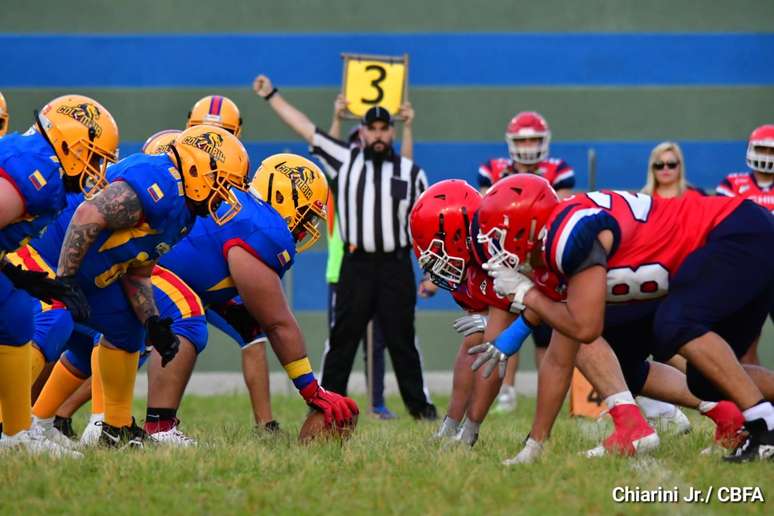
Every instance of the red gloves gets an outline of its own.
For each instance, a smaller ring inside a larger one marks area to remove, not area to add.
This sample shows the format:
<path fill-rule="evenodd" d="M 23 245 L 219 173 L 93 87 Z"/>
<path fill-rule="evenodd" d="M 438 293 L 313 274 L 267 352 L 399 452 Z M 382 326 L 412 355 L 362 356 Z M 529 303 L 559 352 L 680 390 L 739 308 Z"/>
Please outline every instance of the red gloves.
<path fill-rule="evenodd" d="M 320 387 L 316 379 L 299 391 L 309 406 L 323 413 L 325 418 L 326 425 L 331 425 L 335 419 L 337 426 L 342 427 L 352 425 L 352 416 L 360 413 L 357 405 L 352 399 L 324 389 Z"/>

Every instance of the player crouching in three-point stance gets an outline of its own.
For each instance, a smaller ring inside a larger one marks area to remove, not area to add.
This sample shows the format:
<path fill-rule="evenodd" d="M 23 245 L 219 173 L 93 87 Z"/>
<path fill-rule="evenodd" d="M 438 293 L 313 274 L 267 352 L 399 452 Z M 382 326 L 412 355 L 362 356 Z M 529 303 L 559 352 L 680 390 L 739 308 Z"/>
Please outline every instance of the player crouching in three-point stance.
<path fill-rule="evenodd" d="M 3 411 L 3 435 L 0 441 L 0 449 L 21 448 L 33 453 L 48 453 L 55 456 L 76 456 L 50 440 L 36 427 L 32 427 L 30 399 L 31 379 L 42 369 L 43 359 L 40 352 L 30 344 L 34 330 L 34 302 L 22 289 L 50 303 L 52 298 L 63 299 L 71 297 L 74 293 L 62 283 L 48 279 L 45 272 L 27 271 L 6 261 L 5 254 L 17 250 L 26 240 L 41 233 L 66 206 L 66 192 L 76 192 L 83 188 L 92 192 L 103 184 L 107 164 L 115 161 L 118 142 L 118 129 L 113 118 L 107 110 L 92 99 L 78 95 L 68 95 L 53 100 L 36 115 L 35 125 L 23 135 L 13 133 L 0 139 L 0 253 L 3 257 L 0 285 L 0 405 Z"/>
<path fill-rule="evenodd" d="M 494 278 L 496 290 L 518 304 L 531 310 L 555 329 L 551 347 L 570 349 L 573 354 L 578 342 L 593 342 L 604 332 L 606 303 L 638 303 L 663 298 L 652 314 L 653 354 L 657 360 L 666 360 L 678 353 L 688 360 L 687 379 L 691 392 L 701 399 L 715 402 L 729 397 L 743 412 L 747 436 L 726 460 L 743 461 L 774 456 L 774 409 L 768 401 L 774 393 L 759 390 L 772 386 L 772 373 L 759 367 L 746 372 L 737 360 L 749 347 L 767 316 L 774 275 L 770 257 L 774 251 L 774 218 L 762 208 L 742 199 L 702 198 L 655 199 L 641 194 L 603 191 L 574 196 L 560 202 L 550 185 L 539 177 L 516 176 L 503 181 L 484 198 L 479 212 L 480 232 L 491 257 L 485 266 Z M 559 303 L 542 294 L 524 273 L 531 267 L 547 267 L 567 280 L 566 302 Z M 540 374 L 538 413 L 549 411 L 555 416 L 557 399 L 564 398 L 563 380 L 547 386 Z M 745 281 L 739 281 L 737 270 L 747 271 Z M 546 403 L 553 405 L 549 410 L 540 405 Z"/>

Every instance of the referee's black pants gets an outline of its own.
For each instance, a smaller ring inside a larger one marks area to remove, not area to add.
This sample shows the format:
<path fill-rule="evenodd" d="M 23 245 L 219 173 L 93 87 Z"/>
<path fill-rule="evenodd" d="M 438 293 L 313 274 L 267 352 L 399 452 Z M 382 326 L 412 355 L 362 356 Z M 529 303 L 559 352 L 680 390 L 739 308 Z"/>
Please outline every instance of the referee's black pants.
<path fill-rule="evenodd" d="M 330 329 L 329 350 L 325 358 L 322 377 L 323 388 L 346 395 L 347 386 L 360 340 L 365 333 L 368 322 L 376 315 L 381 323 L 386 346 L 390 355 L 402 398 L 410 413 L 416 417 L 424 417 L 430 404 L 425 394 L 419 353 L 415 345 L 414 319 L 416 300 L 416 285 L 408 248 L 389 253 L 367 253 L 360 251 L 348 253 L 343 257 L 337 289 L 334 316 Z"/>

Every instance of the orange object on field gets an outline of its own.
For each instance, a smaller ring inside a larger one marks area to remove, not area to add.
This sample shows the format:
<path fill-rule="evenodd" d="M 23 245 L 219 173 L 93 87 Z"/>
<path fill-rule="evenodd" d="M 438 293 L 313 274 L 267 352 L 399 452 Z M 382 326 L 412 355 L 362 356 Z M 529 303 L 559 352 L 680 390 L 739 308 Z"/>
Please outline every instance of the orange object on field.
<path fill-rule="evenodd" d="M 599 417 L 606 408 L 604 402 L 600 397 L 591 384 L 579 370 L 574 368 L 570 391 L 570 415 L 594 418 Z"/>

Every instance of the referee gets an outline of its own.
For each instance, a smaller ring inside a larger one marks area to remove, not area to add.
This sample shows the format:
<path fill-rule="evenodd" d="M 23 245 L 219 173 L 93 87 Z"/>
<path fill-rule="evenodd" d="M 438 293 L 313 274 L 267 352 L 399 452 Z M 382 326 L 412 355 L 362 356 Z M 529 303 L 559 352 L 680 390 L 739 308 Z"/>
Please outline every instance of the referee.
<path fill-rule="evenodd" d="M 369 321 L 376 315 L 381 322 L 385 340 L 394 368 L 402 398 L 412 416 L 418 419 L 436 419 L 436 411 L 424 388 L 420 356 L 415 344 L 414 316 L 416 300 L 416 286 L 411 259 L 411 239 L 408 229 L 408 216 L 416 198 L 428 187 L 424 171 L 412 161 L 395 153 L 392 146 L 394 131 L 390 113 L 383 108 L 373 107 L 364 116 L 359 130 L 361 145 L 346 143 L 332 137 L 314 125 L 307 116 L 286 101 L 266 76 L 259 75 L 254 82 L 254 91 L 266 100 L 279 117 L 312 146 L 312 152 L 327 163 L 326 169 L 335 185 L 337 213 L 344 249 L 335 305 L 334 319 L 330 327 L 329 343 L 330 349 L 324 361 L 322 380 L 323 387 L 344 395 L 359 343 Z"/>

